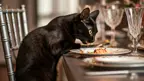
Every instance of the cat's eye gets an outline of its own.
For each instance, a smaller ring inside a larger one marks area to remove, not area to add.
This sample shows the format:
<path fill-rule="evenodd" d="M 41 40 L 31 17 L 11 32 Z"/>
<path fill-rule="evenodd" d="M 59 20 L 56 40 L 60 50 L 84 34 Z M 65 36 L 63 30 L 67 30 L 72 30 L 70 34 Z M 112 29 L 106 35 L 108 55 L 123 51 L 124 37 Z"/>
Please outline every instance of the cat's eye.
<path fill-rule="evenodd" d="M 89 33 L 91 37 L 92 35 L 92 30 L 89 30 Z"/>

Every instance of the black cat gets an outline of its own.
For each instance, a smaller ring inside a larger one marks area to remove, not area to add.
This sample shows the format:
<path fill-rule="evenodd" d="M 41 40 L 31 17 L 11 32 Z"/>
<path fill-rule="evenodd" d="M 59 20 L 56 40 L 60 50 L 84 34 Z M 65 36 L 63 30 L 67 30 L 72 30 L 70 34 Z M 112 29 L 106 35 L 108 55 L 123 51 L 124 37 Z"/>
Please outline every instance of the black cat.
<path fill-rule="evenodd" d="M 57 72 L 56 69 L 57 63 L 61 55 L 68 52 L 71 49 L 76 48 L 80 48 L 80 44 L 75 44 L 75 40 L 76 38 L 80 39 L 83 43 L 92 42 L 94 41 L 94 37 L 97 31 L 96 25 L 95 24 L 95 20 L 98 15 L 99 11 L 97 10 L 91 13 L 90 12 L 89 8 L 85 8 L 81 13 L 77 13 L 64 16 L 60 16 L 54 19 L 47 25 L 43 27 L 38 28 L 31 32 L 26 36 L 22 42 L 18 52 L 18 56 L 16 60 L 16 74 L 15 72 L 16 81 L 56 81 Z"/>

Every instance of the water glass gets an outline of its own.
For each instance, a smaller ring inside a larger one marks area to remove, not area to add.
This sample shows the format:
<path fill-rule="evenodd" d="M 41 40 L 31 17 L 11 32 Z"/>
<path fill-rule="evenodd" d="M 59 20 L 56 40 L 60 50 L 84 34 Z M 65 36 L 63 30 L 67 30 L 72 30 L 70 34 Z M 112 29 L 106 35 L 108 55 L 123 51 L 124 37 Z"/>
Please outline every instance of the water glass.
<path fill-rule="evenodd" d="M 141 31 L 142 20 L 144 9 L 144 8 L 139 7 L 135 8 L 131 7 L 133 8 L 125 8 L 126 16 L 127 16 L 128 26 L 129 32 L 133 38 L 133 44 L 134 48 L 133 49 L 133 53 L 131 54 L 138 54 L 137 51 L 138 38 L 139 38 Z"/>

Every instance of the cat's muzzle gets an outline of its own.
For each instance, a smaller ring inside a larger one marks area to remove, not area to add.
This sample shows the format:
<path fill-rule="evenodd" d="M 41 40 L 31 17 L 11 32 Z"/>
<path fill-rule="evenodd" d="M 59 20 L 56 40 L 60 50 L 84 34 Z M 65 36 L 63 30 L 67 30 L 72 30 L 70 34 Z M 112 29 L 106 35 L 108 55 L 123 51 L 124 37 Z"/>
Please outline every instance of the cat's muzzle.
<path fill-rule="evenodd" d="M 93 40 L 89 40 L 85 41 L 85 44 L 91 43 L 95 41 Z"/>

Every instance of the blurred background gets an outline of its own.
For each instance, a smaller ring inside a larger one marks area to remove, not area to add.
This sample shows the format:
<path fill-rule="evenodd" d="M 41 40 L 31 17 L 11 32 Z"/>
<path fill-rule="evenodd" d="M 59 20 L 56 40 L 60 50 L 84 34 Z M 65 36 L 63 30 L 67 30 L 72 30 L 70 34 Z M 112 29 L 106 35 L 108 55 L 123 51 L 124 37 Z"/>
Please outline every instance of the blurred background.
<path fill-rule="evenodd" d="M 143 4 L 143 2 L 144 0 L 0 0 L 0 5 L 1 3 L 3 7 L 8 6 L 11 8 L 19 8 L 23 3 L 26 7 L 26 9 L 28 21 L 28 26 L 30 31 L 31 31 L 36 28 L 47 24 L 49 23 L 49 21 L 58 16 L 63 15 L 74 13 L 80 12 L 83 8 L 88 7 L 90 7 L 91 11 L 95 10 L 100 8 L 100 6 L 105 6 L 115 4 L 120 6 L 121 7 L 131 6 L 135 6 L 139 4 Z M 3 53 L 1 43 L 0 46 L 0 77 L 0 81 L 8 81 L 7 76 L 6 69 L 5 67 Z M 120 25 L 118 25 L 122 27 L 118 27 L 116 28 L 121 29 L 123 27 L 127 27 L 127 24 L 125 22 L 125 17 L 124 17 Z M 99 17 L 99 19 L 98 22 L 100 19 Z M 110 28 L 105 28 L 108 29 Z"/>
<path fill-rule="evenodd" d="M 52 19 L 57 16 L 62 15 L 73 13 L 79 12 L 82 9 L 88 5 L 89 5 L 90 8 L 91 6 L 91 10 L 99 9 L 98 8 L 98 6 L 101 5 L 105 5 L 110 4 L 108 5 L 115 4 L 126 5 L 127 3 L 131 5 L 131 2 L 136 3 L 141 2 L 138 0 L 0 0 L 0 4 L 1 2 L 2 6 L 6 6 L 7 5 L 12 8 L 17 8 L 21 6 L 19 5 L 25 4 L 26 6 L 27 13 L 28 19 L 29 22 L 28 22 L 30 29 L 32 29 L 36 27 L 39 27 L 46 24 Z"/>

